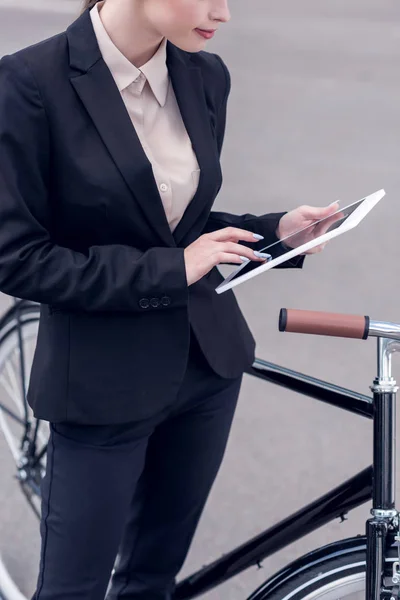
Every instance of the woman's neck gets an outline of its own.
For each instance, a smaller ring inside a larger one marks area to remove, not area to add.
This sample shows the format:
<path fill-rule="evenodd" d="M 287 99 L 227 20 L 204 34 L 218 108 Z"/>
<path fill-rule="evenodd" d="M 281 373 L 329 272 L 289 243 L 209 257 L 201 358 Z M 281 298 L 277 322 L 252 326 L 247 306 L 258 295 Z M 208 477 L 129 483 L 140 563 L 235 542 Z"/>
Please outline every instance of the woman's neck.
<path fill-rule="evenodd" d="M 98 7 L 103 25 L 114 44 L 127 59 L 138 68 L 139 68 L 148 62 L 156 52 L 163 38 L 151 29 L 145 18 L 142 9 L 142 3 L 123 0 L 107 0 L 98 3 Z"/>

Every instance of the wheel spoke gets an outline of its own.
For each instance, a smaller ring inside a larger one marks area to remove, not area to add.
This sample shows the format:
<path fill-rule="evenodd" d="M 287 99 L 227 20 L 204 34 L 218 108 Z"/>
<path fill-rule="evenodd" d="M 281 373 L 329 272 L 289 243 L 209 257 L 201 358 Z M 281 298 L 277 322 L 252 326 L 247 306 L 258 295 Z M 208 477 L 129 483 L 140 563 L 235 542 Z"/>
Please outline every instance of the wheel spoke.
<path fill-rule="evenodd" d="M 0 378 L 0 381 L 2 385 L 4 390 L 7 394 L 10 400 L 16 405 L 20 415 L 21 417 L 21 407 L 17 405 L 16 401 L 15 400 L 15 391 L 10 384 L 10 382 L 6 380 L 5 376 L 3 374 Z M 6 365 L 6 371 L 8 372 L 9 365 Z"/>
<path fill-rule="evenodd" d="M 19 459 L 20 453 L 19 447 L 16 446 L 15 439 L 10 430 L 4 417 L 4 411 L 0 410 L 0 428 L 2 431 L 8 446 L 13 456 L 15 462 L 17 463 Z"/>
<path fill-rule="evenodd" d="M 0 404 L 4 407 L 0 409 L 0 478 L 3 482 L 0 491 L 0 503 L 2 507 L 2 518 L 0 522 L 0 596 L 4 595 L 9 600 L 26 600 L 35 584 L 40 553 L 40 534 L 38 523 L 41 506 L 40 490 L 41 476 L 45 469 L 46 453 L 34 468 L 29 465 L 30 458 L 21 450 L 21 444 L 28 430 L 29 439 L 32 443 L 37 424 L 30 407 L 25 405 L 25 399 L 22 390 L 19 339 L 15 321 L 10 314 L 10 320 L 6 322 L 0 334 Z M 28 389 L 31 367 L 36 342 L 39 314 L 39 308 L 21 308 L 21 319 L 26 390 Z M 40 421 L 37 430 L 36 447 L 33 461 L 38 455 L 40 450 L 47 445 L 48 437 L 48 425 Z M 24 473 L 19 466 L 21 458 L 26 458 L 28 462 Z M 12 418 L 13 414 L 22 420 L 22 424 Z M 19 476 L 27 477 L 18 481 Z M 26 416 L 30 421 L 25 422 Z"/>

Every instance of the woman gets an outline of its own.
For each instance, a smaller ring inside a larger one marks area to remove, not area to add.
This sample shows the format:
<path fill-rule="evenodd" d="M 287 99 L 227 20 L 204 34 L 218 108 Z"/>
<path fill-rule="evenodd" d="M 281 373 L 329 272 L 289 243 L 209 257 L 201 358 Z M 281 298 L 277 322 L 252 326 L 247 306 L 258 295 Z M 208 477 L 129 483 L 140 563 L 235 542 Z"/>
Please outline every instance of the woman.
<path fill-rule="evenodd" d="M 35 417 L 51 422 L 47 469 L 43 485 L 42 550 L 35 600 L 103 600 L 116 556 L 120 556 L 107 599 L 171 599 L 175 577 L 184 560 L 224 452 L 244 371 L 254 360 L 254 341 L 231 291 L 218 295 L 214 292 L 221 279 L 217 264 L 266 259 L 255 250 L 336 210 L 336 205 L 321 209 L 304 206 L 288 213 L 238 216 L 210 211 L 221 186 L 220 158 L 231 78 L 221 58 L 203 51 L 212 34 L 230 19 L 227 0 L 91 0 L 67 31 L 0 60 L 0 288 L 4 293 L 41 302 L 41 319 L 28 396 Z"/>

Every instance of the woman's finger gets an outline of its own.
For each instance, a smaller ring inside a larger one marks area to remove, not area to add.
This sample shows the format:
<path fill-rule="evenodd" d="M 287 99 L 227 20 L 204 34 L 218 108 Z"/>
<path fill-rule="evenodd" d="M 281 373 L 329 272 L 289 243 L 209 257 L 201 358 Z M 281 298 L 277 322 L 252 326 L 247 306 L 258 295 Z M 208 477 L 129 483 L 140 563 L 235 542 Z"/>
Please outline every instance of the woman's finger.
<path fill-rule="evenodd" d="M 249 258 L 243 254 L 239 255 L 240 254 L 226 252 L 218 253 L 218 264 L 234 262 L 235 263 L 242 263 L 247 261 L 245 260 L 250 260 L 257 261 L 261 263 L 266 262 L 267 258 L 263 258 L 257 257 L 255 255 Z"/>
<path fill-rule="evenodd" d="M 337 213 L 326 219 L 322 222 L 315 225 L 313 232 L 313 237 L 317 237 L 324 234 L 329 230 L 332 225 L 344 218 L 344 212 L 339 212 L 341 213 Z"/>
<path fill-rule="evenodd" d="M 224 264 L 228 263 L 243 264 L 244 261 L 240 255 L 223 252 L 218 255 L 218 263 L 216 264 Z"/>
<path fill-rule="evenodd" d="M 238 241 L 257 242 L 264 239 L 262 235 L 253 233 L 239 228 L 229 227 L 224 228 L 208 234 L 206 234 L 209 238 L 215 241 Z"/>
<path fill-rule="evenodd" d="M 316 220 L 324 218 L 335 212 L 339 209 L 339 204 L 340 203 L 336 202 L 331 204 L 326 207 L 314 207 L 306 205 L 303 206 L 298 209 L 302 217 L 306 219 L 312 220 Z"/>
<path fill-rule="evenodd" d="M 305 252 L 304 254 L 308 254 L 307 255 L 319 253 L 326 247 L 327 243 L 326 242 L 324 243 L 319 245 Z"/>
<path fill-rule="evenodd" d="M 264 260 L 270 257 L 270 255 L 257 252 L 240 244 L 237 244 L 233 242 L 226 242 L 221 244 L 222 248 L 222 251 L 243 256 L 250 260 Z"/>

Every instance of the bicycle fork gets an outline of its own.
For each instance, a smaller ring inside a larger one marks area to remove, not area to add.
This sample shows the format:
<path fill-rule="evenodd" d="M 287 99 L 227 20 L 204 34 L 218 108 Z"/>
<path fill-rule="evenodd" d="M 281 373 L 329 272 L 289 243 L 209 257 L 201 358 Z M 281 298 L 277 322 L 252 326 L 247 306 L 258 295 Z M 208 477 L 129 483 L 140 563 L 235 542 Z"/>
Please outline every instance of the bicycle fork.
<path fill-rule="evenodd" d="M 385 335 L 385 323 L 371 322 L 370 335 L 377 335 L 378 374 L 371 388 L 373 395 L 373 434 L 374 438 L 373 473 L 373 502 L 371 512 L 372 518 L 368 520 L 366 526 L 367 548 L 366 600 L 400 600 L 400 529 L 399 512 L 395 509 L 396 423 L 396 395 L 398 387 L 391 373 L 391 360 L 393 352 L 400 351 L 400 341 L 378 336 Z M 384 577 L 386 548 L 393 542 L 393 538 L 397 540 L 399 551 L 399 560 L 394 562 L 391 576 L 390 589 L 386 589 Z"/>

